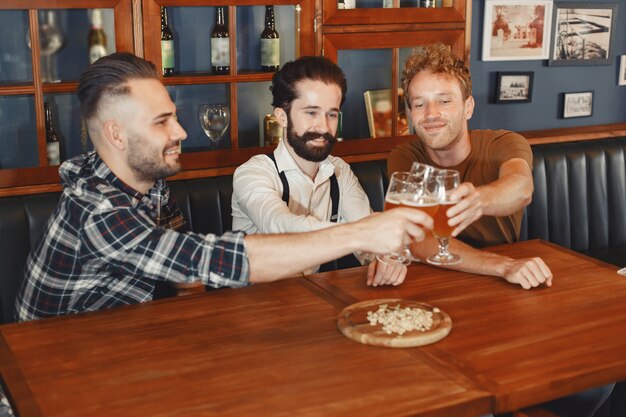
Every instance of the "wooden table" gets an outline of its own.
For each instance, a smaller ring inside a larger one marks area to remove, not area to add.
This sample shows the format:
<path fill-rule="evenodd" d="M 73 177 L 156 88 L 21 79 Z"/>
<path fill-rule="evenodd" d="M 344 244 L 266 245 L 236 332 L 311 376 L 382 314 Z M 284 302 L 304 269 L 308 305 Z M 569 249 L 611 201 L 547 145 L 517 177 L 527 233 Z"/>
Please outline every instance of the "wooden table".
<path fill-rule="evenodd" d="M 228 289 L 83 315 L 0 326 L 0 372 L 21 416 L 130 416 L 213 415 L 322 416 L 369 415 L 394 416 L 474 416 L 517 409 L 626 377 L 626 279 L 606 265 L 543 242 L 531 241 L 492 249 L 515 257 L 542 255 L 555 274 L 554 287 L 527 291 L 498 279 L 448 271 L 421 264 L 411 265 L 406 283 L 399 287 L 366 287 L 363 267 L 235 290 Z M 336 328 L 337 313 L 352 302 L 376 298 L 405 298 L 436 305 L 452 316 L 453 326 L 450 336 L 434 345 L 408 349 L 394 349 L 365 346 L 343 337 Z"/>
<path fill-rule="evenodd" d="M 366 287 L 358 271 L 341 271 L 310 278 L 347 305 L 358 301 L 379 298 L 399 298 L 417 300 L 439 307 L 451 316 L 453 322 L 452 333 L 439 343 L 421 348 L 423 352 L 467 376 L 495 396 L 495 412 L 511 411 L 571 394 L 588 388 L 626 379 L 626 278 L 617 274 L 616 268 L 549 243 L 534 240 L 490 249 L 495 252 L 516 257 L 541 256 L 552 270 L 554 277 L 553 286 L 527 290 L 513 286 L 500 279 L 447 271 L 423 264 L 413 264 L 404 285 L 397 287 Z"/>
<path fill-rule="evenodd" d="M 305 279 L 296 279 L 235 290 L 227 289 L 84 315 L 0 326 L 0 370 L 21 416 L 264 416 L 450 416 L 476 416 L 488 413 L 492 406 L 491 395 L 478 387 L 469 379 L 432 360 L 418 349 L 386 349 L 361 345 L 346 338 L 337 331 L 336 318 L 342 305 Z"/>

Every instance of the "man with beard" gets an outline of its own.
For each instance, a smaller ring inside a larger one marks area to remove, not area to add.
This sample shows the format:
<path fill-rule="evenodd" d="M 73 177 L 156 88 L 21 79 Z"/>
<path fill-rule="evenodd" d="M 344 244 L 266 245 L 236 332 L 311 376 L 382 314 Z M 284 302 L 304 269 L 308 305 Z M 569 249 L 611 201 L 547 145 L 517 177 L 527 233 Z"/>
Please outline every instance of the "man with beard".
<path fill-rule="evenodd" d="M 238 168 L 234 174 L 232 203 L 233 229 L 253 233 L 276 233 L 301 232 L 328 228 L 338 223 L 356 221 L 372 214 L 368 198 L 348 164 L 341 159 L 329 155 L 335 143 L 340 107 L 343 102 L 347 86 L 344 74 L 338 66 L 324 57 L 302 57 L 286 64 L 273 76 L 271 89 L 273 97 L 274 114 L 283 128 L 287 129 L 287 139 L 280 142 L 272 155 L 257 155 Z M 383 278 L 377 283 L 369 279 L 367 283 L 400 285 L 406 274 L 406 267 L 400 264 L 381 264 L 377 269 L 374 261 L 370 266 L 370 272 L 375 270 Z M 303 271 L 307 273 L 315 272 L 319 268 L 315 267 Z"/>
<path fill-rule="evenodd" d="M 212 287 L 241 287 L 253 282 L 272 281 L 293 275 L 307 268 L 359 250 L 383 253 L 400 249 L 414 238 L 421 239 L 424 235 L 419 223 L 432 228 L 432 219 L 422 213 L 407 209 L 368 217 L 362 221 L 315 232 L 285 235 L 246 235 L 240 232 L 228 232 L 221 236 L 197 234 L 185 231 L 185 220 L 162 178 L 180 172 L 180 143 L 187 135 L 176 119 L 176 108 L 159 79 L 154 64 L 128 53 L 117 53 L 99 59 L 82 74 L 77 90 L 81 108 L 95 151 L 66 161 L 59 170 L 64 187 L 59 203 L 45 227 L 42 238 L 28 258 L 24 281 L 16 299 L 16 320 L 21 321 L 108 308 L 152 300 L 156 282 L 192 283 L 199 282 Z"/>

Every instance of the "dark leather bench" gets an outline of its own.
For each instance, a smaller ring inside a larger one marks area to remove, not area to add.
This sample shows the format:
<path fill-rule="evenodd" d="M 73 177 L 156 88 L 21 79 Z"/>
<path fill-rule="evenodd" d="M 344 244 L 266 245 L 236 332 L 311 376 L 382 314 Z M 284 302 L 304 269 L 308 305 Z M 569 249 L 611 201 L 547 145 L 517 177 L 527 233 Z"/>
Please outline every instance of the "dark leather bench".
<path fill-rule="evenodd" d="M 626 138 L 611 139 L 533 146 L 535 190 L 532 203 L 526 208 L 522 225 L 521 239 L 541 238 L 622 267 L 626 264 Z M 47 219 L 58 201 L 59 193 L 0 198 L 0 300 L 0 323 L 12 322 L 15 294 L 21 282 L 24 264 L 31 246 L 36 242 Z M 193 232 L 220 234 L 232 228 L 230 205 L 232 193 L 232 176 L 170 181 L 173 195 L 181 207 Z M 387 184 L 386 160 L 352 163 L 352 168 L 368 195 L 372 208 L 382 212 Z"/>
<path fill-rule="evenodd" d="M 534 162 L 533 172 L 534 182 L 533 200 L 526 210 L 522 225 L 521 240 L 541 238 L 621 267 L 626 266 L 626 136 L 621 138 L 539 145 L 533 146 Z"/>
<path fill-rule="evenodd" d="M 60 193 L 42 194 L 0 198 L 0 274 L 0 324 L 13 321 L 13 309 L 15 297 L 23 278 L 23 271 L 27 256 L 31 248 L 39 238 L 46 221 L 56 206 Z M 196 232 L 205 234 L 210 233 L 221 234 L 232 228 L 231 206 L 232 186 L 232 175 L 216 177 L 174 181 L 170 182 L 172 194 L 181 207 L 191 229 Z M 353 170 L 363 185 L 374 209 L 382 212 L 384 201 L 384 194 L 387 184 L 386 161 L 352 163 Z"/>

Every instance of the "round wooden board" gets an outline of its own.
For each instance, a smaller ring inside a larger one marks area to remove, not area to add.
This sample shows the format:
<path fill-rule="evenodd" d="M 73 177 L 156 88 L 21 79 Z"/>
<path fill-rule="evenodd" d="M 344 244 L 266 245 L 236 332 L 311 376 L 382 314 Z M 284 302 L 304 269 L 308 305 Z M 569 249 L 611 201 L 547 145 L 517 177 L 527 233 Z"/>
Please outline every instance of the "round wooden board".
<path fill-rule="evenodd" d="M 414 301 L 397 299 L 376 299 L 356 303 L 344 308 L 338 316 L 338 327 L 342 334 L 351 339 L 360 343 L 377 346 L 400 348 L 421 346 L 434 343 L 444 338 L 450 333 L 452 324 L 450 317 L 443 311 L 433 312 L 434 306 Z M 367 318 L 367 313 L 371 311 L 376 312 L 381 304 L 387 304 L 388 308 L 401 307 L 420 308 L 433 313 L 433 325 L 429 331 L 421 331 L 417 330 L 409 331 L 401 335 L 395 333 L 387 334 L 379 324 L 371 326 Z"/>

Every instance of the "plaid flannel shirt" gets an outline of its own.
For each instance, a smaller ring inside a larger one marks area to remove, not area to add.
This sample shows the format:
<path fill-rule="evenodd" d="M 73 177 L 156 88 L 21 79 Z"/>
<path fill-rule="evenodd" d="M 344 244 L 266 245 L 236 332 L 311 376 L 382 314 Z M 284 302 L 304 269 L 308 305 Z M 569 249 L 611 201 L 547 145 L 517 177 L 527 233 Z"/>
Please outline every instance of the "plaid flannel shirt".
<path fill-rule="evenodd" d="M 26 265 L 25 278 L 16 300 L 15 314 L 18 321 L 96 310 L 152 300 L 156 281 L 188 282 L 200 282 L 213 287 L 240 287 L 248 284 L 249 267 L 244 245 L 244 233 L 227 233 L 222 236 L 196 234 L 185 230 L 185 220 L 175 201 L 169 197 L 169 189 L 165 181 L 161 180 L 145 195 L 134 190 L 117 178 L 94 151 L 65 162 L 59 171 L 65 187 L 56 210 L 48 221 L 41 239 L 35 250 L 31 252 Z"/>

